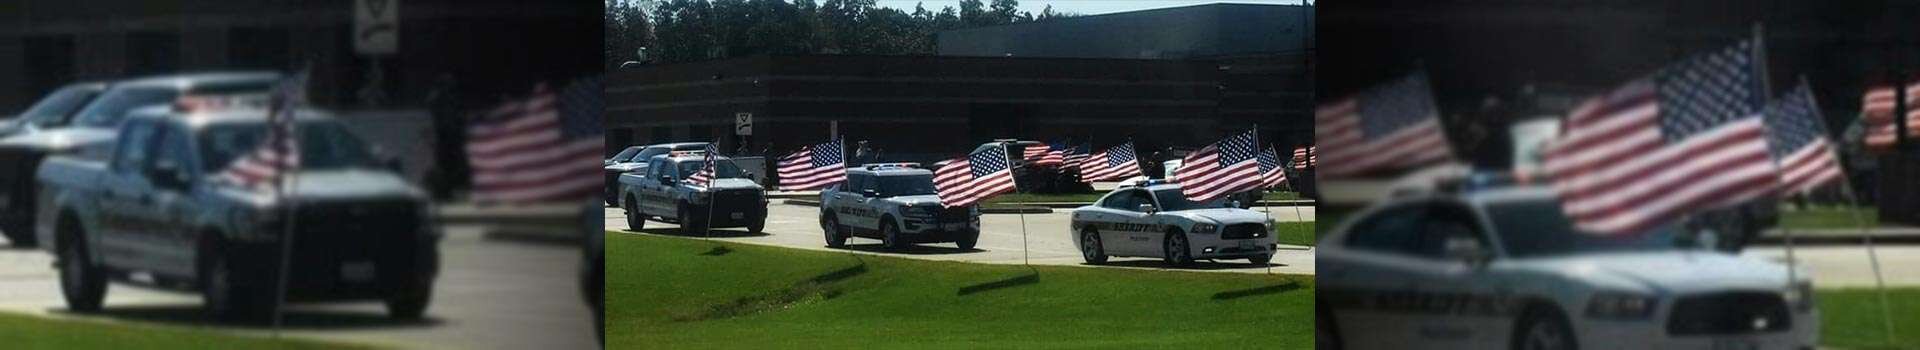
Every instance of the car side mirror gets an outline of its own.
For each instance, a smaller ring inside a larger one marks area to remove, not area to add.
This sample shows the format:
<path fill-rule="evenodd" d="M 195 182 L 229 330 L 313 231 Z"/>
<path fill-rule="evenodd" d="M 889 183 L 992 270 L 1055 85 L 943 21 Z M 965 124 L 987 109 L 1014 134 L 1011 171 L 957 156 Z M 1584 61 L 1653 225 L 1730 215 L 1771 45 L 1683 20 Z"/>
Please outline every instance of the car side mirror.
<path fill-rule="evenodd" d="M 664 185 L 668 185 L 672 183 L 672 177 L 669 175 L 660 175 L 657 179 L 660 184 Z"/>
<path fill-rule="evenodd" d="M 188 180 L 186 176 L 178 164 L 170 161 L 156 161 L 148 171 L 146 175 L 151 182 L 157 187 L 172 190 L 181 190 L 186 188 Z"/>
<path fill-rule="evenodd" d="M 1476 239 L 1470 236 L 1460 235 L 1453 235 L 1446 238 L 1444 245 L 1445 253 L 1447 260 L 1458 261 L 1476 269 L 1485 267 L 1491 259 L 1490 253 L 1486 251 L 1481 243 Z"/>
<path fill-rule="evenodd" d="M 1155 205 L 1146 203 L 1142 203 L 1137 206 L 1137 211 L 1147 213 L 1155 213 L 1159 209 Z"/>
<path fill-rule="evenodd" d="M 871 198 L 872 197 L 878 197 L 879 193 L 874 189 L 864 189 L 860 191 L 862 196 Z"/>

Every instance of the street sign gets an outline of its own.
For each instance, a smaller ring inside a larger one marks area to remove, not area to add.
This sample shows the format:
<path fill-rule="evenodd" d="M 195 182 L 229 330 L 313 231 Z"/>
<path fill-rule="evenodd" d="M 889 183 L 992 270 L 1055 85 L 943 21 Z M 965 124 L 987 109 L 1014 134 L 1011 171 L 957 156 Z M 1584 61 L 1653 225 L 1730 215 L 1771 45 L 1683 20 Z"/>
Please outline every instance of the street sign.
<path fill-rule="evenodd" d="M 751 113 L 743 112 L 735 114 L 735 134 L 742 136 L 751 136 L 753 133 L 753 121 Z"/>
<path fill-rule="evenodd" d="M 362 55 L 388 55 L 396 53 L 399 30 L 399 0 L 354 0 L 354 37 L 355 51 Z"/>

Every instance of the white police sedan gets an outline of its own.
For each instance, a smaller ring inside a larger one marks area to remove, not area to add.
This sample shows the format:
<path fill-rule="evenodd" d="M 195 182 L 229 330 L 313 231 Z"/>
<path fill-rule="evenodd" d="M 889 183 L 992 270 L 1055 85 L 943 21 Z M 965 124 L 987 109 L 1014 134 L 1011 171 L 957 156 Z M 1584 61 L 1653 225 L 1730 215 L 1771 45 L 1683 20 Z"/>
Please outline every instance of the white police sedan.
<path fill-rule="evenodd" d="M 1624 237 L 1607 237 L 1575 231 L 1549 188 L 1505 188 L 1462 194 L 1424 194 L 1394 199 L 1363 211 L 1320 242 L 1317 263 L 1317 330 L 1321 349 L 1801 349 L 1816 346 L 1819 326 L 1810 281 L 1804 273 L 1790 275 L 1787 265 L 1692 248 L 1673 226 Z"/>
<path fill-rule="evenodd" d="M 1270 262 L 1277 246 L 1272 227 L 1272 220 L 1262 213 L 1235 207 L 1223 201 L 1195 202 L 1183 197 L 1179 185 L 1154 181 L 1144 181 L 1134 185 L 1118 188 L 1092 204 L 1074 209 L 1070 218 L 1076 244 L 1088 264 L 1102 264 L 1110 257 L 1122 256 L 1160 258 L 1175 266 L 1190 264 L 1195 260 L 1218 259 L 1247 259 L 1254 264 L 1266 264 Z"/>

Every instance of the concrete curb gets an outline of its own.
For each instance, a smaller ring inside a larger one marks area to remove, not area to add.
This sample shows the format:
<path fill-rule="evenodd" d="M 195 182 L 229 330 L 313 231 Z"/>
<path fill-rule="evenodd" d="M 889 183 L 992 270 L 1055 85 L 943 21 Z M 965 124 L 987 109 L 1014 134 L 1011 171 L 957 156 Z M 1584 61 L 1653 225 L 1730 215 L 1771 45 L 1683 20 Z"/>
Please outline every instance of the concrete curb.
<path fill-rule="evenodd" d="M 1867 237 L 1856 232 L 1851 234 L 1816 234 L 1796 233 L 1793 238 L 1793 242 L 1796 246 L 1811 245 L 1864 245 Z M 1920 244 L 1920 230 L 1904 229 L 1883 230 L 1874 233 L 1873 240 L 1874 244 L 1885 244 L 1908 245 Z M 1764 245 L 1775 246 L 1784 245 L 1786 240 L 1777 230 L 1771 230 L 1753 240 L 1752 245 Z"/>

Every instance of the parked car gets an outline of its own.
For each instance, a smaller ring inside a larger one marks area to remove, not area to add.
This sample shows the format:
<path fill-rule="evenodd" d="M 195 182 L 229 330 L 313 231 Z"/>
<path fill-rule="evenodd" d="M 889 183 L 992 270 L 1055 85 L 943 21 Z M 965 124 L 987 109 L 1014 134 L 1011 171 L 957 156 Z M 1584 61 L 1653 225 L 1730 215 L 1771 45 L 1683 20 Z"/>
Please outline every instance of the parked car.
<path fill-rule="evenodd" d="M 1270 262 L 1277 248 L 1277 241 L 1273 234 L 1273 221 L 1262 213 L 1235 207 L 1221 200 L 1198 202 L 1190 200 L 1183 195 L 1179 185 L 1156 180 L 1148 180 L 1117 188 L 1092 204 L 1074 209 L 1071 215 L 1070 230 L 1087 264 L 1103 264 L 1112 256 L 1161 258 L 1173 266 L 1189 265 L 1196 260 L 1219 259 L 1247 259 L 1252 263 L 1265 265 Z"/>
<path fill-rule="evenodd" d="M 99 311 L 111 280 L 166 289 L 199 291 L 210 314 L 224 318 L 254 319 L 274 311 L 275 289 L 284 244 L 291 246 L 287 301 L 383 300 L 393 318 L 420 318 L 429 302 L 438 268 L 438 231 L 426 193 L 410 184 L 339 121 L 315 110 L 297 113 L 301 164 L 283 194 L 266 186 L 252 186 L 220 175 L 234 161 L 253 152 L 268 132 L 264 111 L 182 112 L 159 106 L 138 110 L 125 119 L 105 157 L 55 156 L 37 171 L 47 202 L 40 207 L 37 234 L 55 256 L 63 293 L 71 311 Z"/>
<path fill-rule="evenodd" d="M 618 175 L 629 172 L 644 172 L 648 162 L 653 156 L 665 154 L 676 151 L 692 151 L 705 149 L 708 143 L 704 142 L 685 142 L 648 145 L 644 146 L 632 146 L 604 161 L 605 185 L 606 183 L 605 198 L 606 204 L 610 206 L 618 206 L 619 183 Z"/>
<path fill-rule="evenodd" d="M 865 164 L 848 170 L 846 182 L 822 190 L 819 220 L 826 237 L 826 244 L 831 247 L 843 247 L 850 237 L 882 239 L 885 249 L 898 250 L 910 244 L 954 242 L 959 249 L 973 249 L 980 235 L 979 208 L 974 205 L 944 209 L 935 190 L 932 171 L 920 167 L 914 163 Z"/>
<path fill-rule="evenodd" d="M 761 233 L 766 221 L 768 201 L 764 189 L 725 157 L 717 157 L 711 183 L 703 186 L 690 183 L 689 179 L 704 167 L 706 156 L 703 152 L 683 152 L 653 156 L 644 172 L 631 172 L 620 175 L 621 197 L 620 207 L 625 211 L 629 229 L 639 231 L 648 219 L 679 224 L 684 232 L 700 232 L 709 228 L 726 227 L 746 227 L 751 233 Z"/>

